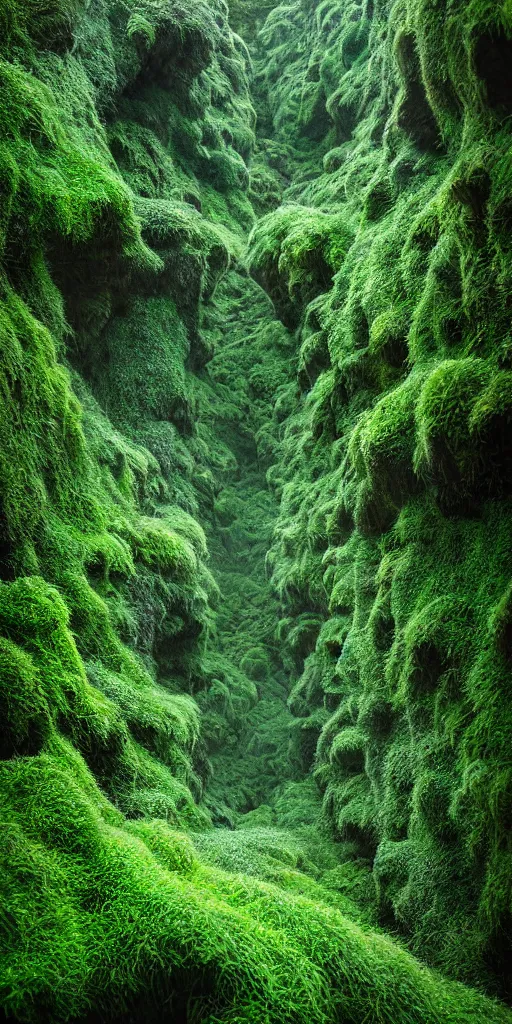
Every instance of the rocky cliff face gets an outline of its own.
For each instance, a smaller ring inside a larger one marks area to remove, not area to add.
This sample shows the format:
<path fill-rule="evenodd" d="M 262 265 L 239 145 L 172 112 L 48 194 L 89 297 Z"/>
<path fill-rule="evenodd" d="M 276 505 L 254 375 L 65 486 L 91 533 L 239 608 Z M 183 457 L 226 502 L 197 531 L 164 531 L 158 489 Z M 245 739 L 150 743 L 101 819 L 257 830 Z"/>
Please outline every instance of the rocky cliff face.
<path fill-rule="evenodd" d="M 510 998 L 510 669 L 511 603 L 509 225 L 512 16 L 507 3 L 421 0 L 266 3 L 172 0 L 6 0 L 0 10 L 0 764 L 2 879 L 0 883 L 0 1014 L 25 1022 L 87 1021 L 282 1024 L 373 1021 L 377 1024 L 481 1024 L 512 1019 L 505 1007 L 425 969 L 420 962 L 502 998 Z"/>

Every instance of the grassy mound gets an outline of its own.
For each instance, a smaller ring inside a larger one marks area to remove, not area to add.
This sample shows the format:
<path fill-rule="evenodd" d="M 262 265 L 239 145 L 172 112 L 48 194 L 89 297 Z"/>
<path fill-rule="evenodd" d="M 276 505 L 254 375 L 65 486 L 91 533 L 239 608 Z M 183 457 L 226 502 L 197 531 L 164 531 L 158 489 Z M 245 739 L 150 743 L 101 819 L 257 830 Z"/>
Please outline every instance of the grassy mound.
<path fill-rule="evenodd" d="M 66 740 L 54 740 L 42 754 L 3 762 L 1 770 L 3 795 L 2 935 L 6 950 L 0 975 L 2 1002 L 6 1013 L 26 1022 L 81 1017 L 91 1006 L 107 1015 L 131 1007 L 131 1019 L 141 1020 L 164 1000 L 170 1014 L 185 1021 L 358 1022 L 363 1017 L 376 1022 L 504 1022 L 512 1019 L 511 1013 L 476 993 L 436 977 L 385 936 L 365 931 L 324 900 L 325 890 L 310 880 L 308 895 L 302 895 L 301 875 L 294 867 L 294 842 L 284 834 L 251 828 L 231 834 L 229 859 L 247 868 L 255 848 L 283 866 L 277 885 L 201 864 L 190 840 L 160 819 L 127 821 L 100 793 L 82 758 Z M 207 833 L 197 844 L 209 865 L 225 858 L 222 833 Z"/>

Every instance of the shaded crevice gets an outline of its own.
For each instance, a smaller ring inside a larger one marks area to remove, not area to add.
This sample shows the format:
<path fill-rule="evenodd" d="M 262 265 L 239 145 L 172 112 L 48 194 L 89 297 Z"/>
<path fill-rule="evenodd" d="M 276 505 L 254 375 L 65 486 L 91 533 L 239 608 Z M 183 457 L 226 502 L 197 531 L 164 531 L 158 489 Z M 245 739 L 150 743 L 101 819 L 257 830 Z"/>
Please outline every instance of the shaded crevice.
<path fill-rule="evenodd" d="M 504 117 L 512 115 L 512 40 L 502 31 L 494 34 L 488 33 L 478 37 L 475 48 L 475 64 L 477 75 L 485 84 L 489 105 L 499 114 Z"/>
<path fill-rule="evenodd" d="M 438 125 L 428 101 L 422 77 L 416 38 L 413 33 L 401 32 L 396 39 L 395 50 L 398 64 L 404 84 L 404 94 L 398 110 L 397 123 L 421 150 L 441 150 L 442 143 Z"/>

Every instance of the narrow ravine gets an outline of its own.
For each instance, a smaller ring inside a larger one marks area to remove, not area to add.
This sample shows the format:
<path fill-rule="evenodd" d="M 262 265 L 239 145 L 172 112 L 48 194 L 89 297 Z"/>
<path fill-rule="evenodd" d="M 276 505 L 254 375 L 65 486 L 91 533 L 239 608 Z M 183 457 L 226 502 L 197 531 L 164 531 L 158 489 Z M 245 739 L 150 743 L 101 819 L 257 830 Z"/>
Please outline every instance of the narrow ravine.
<path fill-rule="evenodd" d="M 509 319 L 512 278 L 509 225 L 512 16 L 502 0 L 291 0 L 75 0 L 0 0 L 0 1021 L 37 1024 L 511 1024 L 510 601 L 512 518 L 509 462 L 512 397 Z"/>

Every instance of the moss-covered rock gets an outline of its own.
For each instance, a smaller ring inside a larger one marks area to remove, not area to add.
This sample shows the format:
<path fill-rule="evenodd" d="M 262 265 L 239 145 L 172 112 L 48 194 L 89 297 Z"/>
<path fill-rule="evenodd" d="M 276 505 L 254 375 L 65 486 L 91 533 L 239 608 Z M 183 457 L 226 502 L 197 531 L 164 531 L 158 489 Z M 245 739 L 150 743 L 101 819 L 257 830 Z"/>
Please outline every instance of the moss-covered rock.
<path fill-rule="evenodd" d="M 506 5 L 454 3 L 448 13 L 429 1 L 354 3 L 276 4 L 259 38 L 256 93 L 265 133 L 283 145 L 281 169 L 288 177 L 281 208 L 261 220 L 252 234 L 254 268 L 281 318 L 295 329 L 300 356 L 295 397 L 290 393 L 281 446 L 268 477 L 281 503 L 269 562 L 283 607 L 281 636 L 293 667 L 291 709 L 305 721 L 326 712 L 313 764 L 327 810 L 340 835 L 375 872 L 382 923 L 400 930 L 415 952 L 454 976 L 510 992 L 508 886 L 505 890 L 503 800 L 510 799 L 510 777 L 502 765 L 502 737 L 510 732 L 510 718 L 502 696 L 507 672 L 491 625 L 507 598 L 510 479 L 504 452 L 509 449 L 508 313 L 510 249 L 494 213 L 505 201 L 504 153 L 510 147 L 503 54 L 510 52 L 512 25 Z M 306 248 L 315 217 L 324 225 L 322 252 L 341 224 L 348 228 L 343 254 L 330 275 L 312 281 L 312 267 L 283 254 L 295 230 Z M 313 612 L 323 622 L 301 659 L 296 657 L 299 625 Z"/>
<path fill-rule="evenodd" d="M 0 859 L 0 1013 L 21 1023 L 174 1020 L 230 1024 L 484 1024 L 511 1021 L 510 1010 L 488 996 L 510 997 L 510 657 L 512 649 L 510 578 L 510 141 L 512 25 L 507 3 L 452 0 L 448 11 L 430 0 L 231 0 L 94 0 L 5 0 L 0 9 Z"/>

